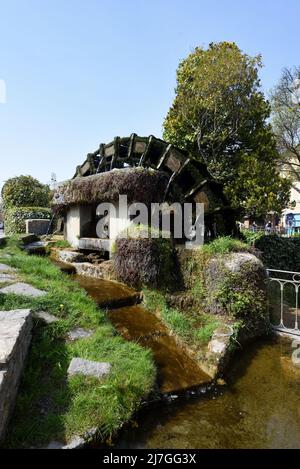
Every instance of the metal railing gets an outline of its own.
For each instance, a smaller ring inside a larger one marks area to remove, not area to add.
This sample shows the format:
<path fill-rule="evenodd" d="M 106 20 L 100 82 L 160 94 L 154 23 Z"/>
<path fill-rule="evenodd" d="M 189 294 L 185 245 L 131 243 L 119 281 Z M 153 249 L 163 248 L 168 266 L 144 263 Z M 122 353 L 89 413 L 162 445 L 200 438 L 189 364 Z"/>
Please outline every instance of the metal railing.
<path fill-rule="evenodd" d="M 300 335 L 300 331 L 299 326 L 300 322 L 299 311 L 299 298 L 300 276 L 300 272 L 271 269 L 267 269 L 268 276 L 269 296 L 269 310 L 272 327 L 276 330 L 291 334 Z"/>

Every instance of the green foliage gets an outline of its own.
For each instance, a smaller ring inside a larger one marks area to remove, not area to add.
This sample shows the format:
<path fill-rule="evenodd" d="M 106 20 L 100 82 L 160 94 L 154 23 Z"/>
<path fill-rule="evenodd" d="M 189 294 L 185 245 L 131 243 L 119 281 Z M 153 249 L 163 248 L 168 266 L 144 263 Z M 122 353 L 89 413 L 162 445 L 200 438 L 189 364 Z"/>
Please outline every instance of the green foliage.
<path fill-rule="evenodd" d="M 274 235 L 263 235 L 256 240 L 254 245 L 262 254 L 262 261 L 267 268 L 282 270 L 300 271 L 300 237 L 289 238 L 285 238 Z"/>
<path fill-rule="evenodd" d="M 28 255 L 19 249 L 17 238 L 11 238 L 5 248 L 0 249 L 0 261 L 19 269 L 18 275 L 20 279 L 46 291 L 47 295 L 37 298 L 33 298 L 15 295 L 0 295 L 0 309 L 30 308 L 34 311 L 44 310 L 56 315 L 59 321 L 45 326 L 36 321 L 31 347 L 6 443 L 8 447 L 29 447 L 48 444 L 52 440 L 63 441 L 75 435 L 82 435 L 92 427 L 99 428 L 99 437 L 103 439 L 109 438 L 128 420 L 137 409 L 141 400 L 152 388 L 155 378 L 155 368 L 150 351 L 140 347 L 137 343 L 128 342 L 118 336 L 108 320 L 104 311 L 99 310 L 95 303 L 79 285 L 64 274 L 46 258 Z M 82 376 L 67 378 L 67 369 L 72 358 L 78 356 L 93 360 L 107 361 L 112 364 L 112 370 L 104 381 Z M 71 342 L 66 339 L 66 333 L 75 327 L 84 327 L 93 331 L 93 335 L 89 338 Z M 10 258 L 5 257 L 9 252 Z"/>
<path fill-rule="evenodd" d="M 203 313 L 198 313 L 197 315 L 193 315 L 168 306 L 164 294 L 150 289 L 143 289 L 145 305 L 151 310 L 160 314 L 163 321 L 171 331 L 175 334 L 185 343 L 192 346 L 203 345 L 209 342 L 215 329 L 220 325 L 219 319 L 211 315 Z"/>
<path fill-rule="evenodd" d="M 52 241 L 50 240 L 48 244 L 48 247 L 52 247 L 62 249 L 66 248 L 70 248 L 71 247 L 70 243 L 66 240 L 62 240 Z"/>
<path fill-rule="evenodd" d="M 215 240 L 208 244 L 206 244 L 202 247 L 202 251 L 210 255 L 221 254 L 226 254 L 232 252 L 246 251 L 249 249 L 247 245 L 241 241 L 233 238 L 229 236 L 220 237 L 215 239 Z"/>
<path fill-rule="evenodd" d="M 228 313 L 230 315 L 235 319 L 233 320 L 243 321 L 242 325 L 246 332 L 256 328 L 258 323 L 260 322 L 263 333 L 263 323 L 265 328 L 266 328 L 268 320 L 266 312 L 267 308 L 266 301 L 266 295 L 262 284 L 261 288 L 254 288 L 253 279 L 248 279 L 240 273 L 234 274 L 227 273 L 219 287 L 219 291 L 216 294 L 216 298 Z"/>
<path fill-rule="evenodd" d="M 270 108 L 261 91 L 258 73 L 262 65 L 260 56 L 252 57 L 245 54 L 232 42 L 211 43 L 206 50 L 198 46 L 179 66 L 177 72 L 177 84 L 175 100 L 164 122 L 164 138 L 179 147 L 187 150 L 196 158 L 206 163 L 211 174 L 219 181 L 224 184 L 225 190 L 233 206 L 244 212 L 258 216 L 272 210 L 279 212 L 288 205 L 290 184 L 286 179 L 281 179 L 276 168 L 279 158 L 273 133 L 268 121 L 270 114 Z"/>
<path fill-rule="evenodd" d="M 255 244 L 256 240 L 259 240 L 260 238 L 265 236 L 265 233 L 262 231 L 252 231 L 248 229 L 244 229 L 242 232 L 242 237 L 244 238 L 246 242 L 249 246 L 253 246 Z"/>
<path fill-rule="evenodd" d="M 41 183 L 36 179 L 31 176 L 26 176 L 22 175 L 22 176 L 15 177 L 7 180 L 2 189 L 2 196 L 5 208 L 5 209 L 15 207 L 49 207 L 50 197 L 50 187 Z"/>
<path fill-rule="evenodd" d="M 272 124 L 277 140 L 278 147 L 281 153 L 282 169 L 286 174 L 295 181 L 299 182 L 300 178 L 300 170 L 299 172 L 300 159 L 300 89 L 299 85 L 300 81 L 300 66 L 292 68 L 285 68 L 282 72 L 281 78 L 271 94 L 272 118 Z"/>
<path fill-rule="evenodd" d="M 5 233 L 8 235 L 20 233 L 25 233 L 25 220 L 30 219 L 51 219 L 51 209 L 47 208 L 39 207 L 17 207 L 13 208 L 7 208 L 5 211 L 5 219 L 4 217 L 5 225 Z"/>

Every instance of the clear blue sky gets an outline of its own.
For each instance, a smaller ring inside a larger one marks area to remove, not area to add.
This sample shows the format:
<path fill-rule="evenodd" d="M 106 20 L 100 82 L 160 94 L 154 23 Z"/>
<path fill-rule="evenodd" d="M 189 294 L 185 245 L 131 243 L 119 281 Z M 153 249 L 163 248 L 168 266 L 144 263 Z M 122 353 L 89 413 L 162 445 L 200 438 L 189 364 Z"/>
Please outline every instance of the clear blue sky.
<path fill-rule="evenodd" d="M 107 142 L 117 135 L 125 136 L 133 132 L 143 135 L 161 136 L 163 119 L 174 97 L 175 75 L 178 62 L 197 45 L 205 46 L 212 41 L 234 41 L 249 55 L 262 53 L 265 66 L 261 74 L 263 87 L 266 92 L 277 82 L 283 66 L 300 65 L 299 39 L 300 0 L 214 0 L 76 0 L 0 0 L 0 79 L 5 80 L 7 91 L 7 104 L 0 104 L 0 186 L 10 176 L 29 173 L 44 182 L 49 182 L 51 172 L 55 172 L 59 181 L 71 177 L 77 164 L 83 161 L 87 152 L 96 150 L 100 142 Z"/>

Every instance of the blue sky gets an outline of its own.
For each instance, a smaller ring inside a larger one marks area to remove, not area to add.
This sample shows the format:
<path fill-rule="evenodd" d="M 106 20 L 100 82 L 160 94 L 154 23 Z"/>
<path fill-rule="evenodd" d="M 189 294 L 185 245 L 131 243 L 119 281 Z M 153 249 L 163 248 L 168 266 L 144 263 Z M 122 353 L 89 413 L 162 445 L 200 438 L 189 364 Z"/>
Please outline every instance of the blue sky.
<path fill-rule="evenodd" d="M 234 41 L 249 55 L 262 54 L 264 65 L 261 75 L 263 88 L 266 92 L 276 83 L 284 66 L 300 65 L 299 42 L 300 1 L 296 0 L 277 1 L 273 0 L 216 0 L 212 2 L 200 0 L 103 0 L 0 0 L 0 78 L 6 83 L 7 104 L 0 104 L 0 186 L 9 177 L 21 174 L 30 174 L 45 182 L 49 182 L 51 173 L 56 173 L 59 181 L 73 176 L 76 165 L 83 161 L 87 152 L 95 150 L 101 142 L 107 142 L 117 135 L 125 136 L 133 132 L 143 135 L 161 136 L 163 120 L 173 99 L 177 64 L 197 45 L 205 46 L 214 41 Z"/>

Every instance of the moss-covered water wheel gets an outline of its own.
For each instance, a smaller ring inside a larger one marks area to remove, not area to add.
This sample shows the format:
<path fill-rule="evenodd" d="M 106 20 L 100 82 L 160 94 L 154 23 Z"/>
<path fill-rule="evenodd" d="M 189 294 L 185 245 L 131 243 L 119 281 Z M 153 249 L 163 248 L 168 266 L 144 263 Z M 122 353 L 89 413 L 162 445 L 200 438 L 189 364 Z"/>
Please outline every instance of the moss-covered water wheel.
<path fill-rule="evenodd" d="M 168 179 L 163 200 L 175 200 L 181 202 L 195 202 L 204 203 L 205 209 L 205 222 L 206 232 L 212 237 L 223 234 L 231 234 L 235 231 L 234 215 L 224 194 L 221 185 L 214 181 L 204 164 L 190 157 L 187 152 L 183 151 L 164 141 L 153 136 L 143 137 L 133 134 L 128 138 L 115 137 L 113 141 L 107 144 L 101 144 L 95 152 L 89 153 L 83 164 L 77 167 L 74 178 L 89 176 L 107 172 L 117 168 L 132 168 L 136 167 L 151 168 L 165 174 Z"/>

